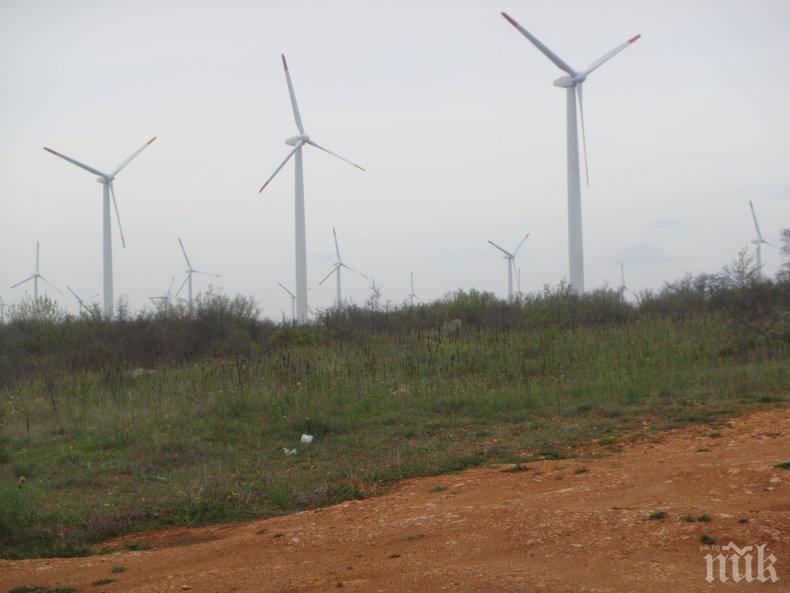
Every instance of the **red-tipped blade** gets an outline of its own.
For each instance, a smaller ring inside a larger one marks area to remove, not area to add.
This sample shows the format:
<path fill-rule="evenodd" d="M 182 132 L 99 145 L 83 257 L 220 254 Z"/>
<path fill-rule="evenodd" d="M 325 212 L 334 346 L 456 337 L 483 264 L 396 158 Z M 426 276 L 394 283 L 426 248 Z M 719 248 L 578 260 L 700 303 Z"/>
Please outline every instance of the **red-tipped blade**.
<path fill-rule="evenodd" d="M 638 34 L 628 40 L 629 44 L 632 44 L 641 38 L 641 34 Z"/>
<path fill-rule="evenodd" d="M 147 142 L 146 146 L 149 145 L 154 142 L 157 138 L 158 137 L 154 136 Z"/>
<path fill-rule="evenodd" d="M 284 54 L 281 54 L 283 65 L 285 70 L 287 71 L 288 69 L 288 67 L 286 59 Z"/>

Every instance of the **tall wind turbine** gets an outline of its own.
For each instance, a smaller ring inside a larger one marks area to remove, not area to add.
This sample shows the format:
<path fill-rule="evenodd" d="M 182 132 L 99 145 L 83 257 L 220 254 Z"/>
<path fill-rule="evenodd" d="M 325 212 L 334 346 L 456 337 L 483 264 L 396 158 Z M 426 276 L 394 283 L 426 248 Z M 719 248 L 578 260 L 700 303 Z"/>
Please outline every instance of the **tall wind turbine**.
<path fill-rule="evenodd" d="M 492 241 L 488 241 L 490 244 L 504 253 L 503 257 L 507 260 L 508 282 L 508 300 L 513 301 L 513 272 L 515 268 L 515 262 L 514 262 L 516 255 L 530 234 L 527 233 L 512 253 L 506 250 Z"/>
<path fill-rule="evenodd" d="M 193 306 L 193 288 L 192 277 L 194 273 L 221 278 L 221 275 L 198 270 L 193 268 L 185 249 L 182 241 L 179 237 L 178 240 L 182 252 L 188 267 L 185 271 L 186 275 L 184 281 L 176 293 L 176 298 L 186 284 L 187 285 L 188 303 L 189 310 L 191 311 Z"/>
<path fill-rule="evenodd" d="M 278 282 L 278 284 L 289 296 L 291 301 L 292 311 L 292 322 L 295 323 L 296 321 L 296 296 L 289 289 L 285 287 L 282 283 Z"/>
<path fill-rule="evenodd" d="M 35 272 L 25 279 L 11 286 L 12 289 L 25 283 L 32 280 L 33 282 L 34 303 L 38 303 L 39 299 L 39 287 L 38 283 L 39 279 L 50 285 L 53 289 L 62 294 L 62 292 L 44 277 L 40 272 L 39 259 L 40 261 L 39 252 L 40 252 L 39 243 L 37 240 L 36 245 L 36 249 Z"/>
<path fill-rule="evenodd" d="M 749 203 L 757 236 L 758 237 L 750 242 L 755 245 L 757 268 L 758 275 L 762 276 L 762 269 L 763 265 L 762 260 L 762 252 L 761 248 L 763 244 L 769 245 L 773 247 L 777 247 L 775 245 L 765 240 L 762 235 L 757 220 L 753 205 L 750 200 Z"/>
<path fill-rule="evenodd" d="M 638 34 L 593 62 L 584 70 L 576 71 L 528 31 L 503 11 L 502 16 L 540 50 L 546 57 L 567 74 L 553 82 L 555 86 L 566 89 L 567 147 L 568 238 L 569 242 L 569 278 L 571 286 L 579 293 L 584 292 L 584 266 L 578 139 L 576 102 L 578 96 L 578 109 L 582 132 L 586 179 L 589 186 L 589 179 L 583 109 L 583 100 L 582 85 L 590 73 L 638 40 L 642 36 Z"/>
<path fill-rule="evenodd" d="M 417 299 L 417 297 L 415 293 L 414 284 L 413 269 L 410 273 L 410 291 L 406 298 L 406 301 L 411 307 Z"/>
<path fill-rule="evenodd" d="M 337 260 L 333 265 L 332 269 L 319 283 L 319 287 L 325 281 L 334 273 L 336 273 L 336 284 L 337 292 L 336 303 L 339 310 L 342 306 L 341 281 L 341 268 L 345 268 L 365 278 L 369 277 L 343 263 L 340 253 L 335 229 L 333 227 L 333 234 L 336 251 Z"/>
<path fill-rule="evenodd" d="M 43 149 L 81 168 L 98 176 L 97 181 L 103 186 L 102 213 L 102 281 L 103 313 L 105 317 L 111 318 L 113 314 L 114 296 L 112 256 L 111 224 L 110 203 L 111 197 L 114 208 L 123 246 L 126 247 L 114 189 L 114 177 L 157 138 L 153 137 L 145 144 L 126 159 L 111 173 L 106 173 L 46 147 Z"/>
<path fill-rule="evenodd" d="M 299 323 L 308 323 L 306 244 L 304 192 L 302 150 L 303 145 L 308 144 L 344 161 L 363 171 L 363 167 L 319 145 L 306 134 L 302 122 L 287 63 L 284 54 L 282 59 L 294 117 L 300 135 L 286 139 L 284 143 L 294 147 L 258 192 L 261 193 L 293 155 L 295 159 L 295 271 L 297 319 Z"/>
<path fill-rule="evenodd" d="M 89 297 L 85 299 L 81 298 L 72 288 L 67 285 L 66 287 L 69 292 L 73 295 L 78 304 L 79 310 L 89 312 L 91 311 L 89 301 L 90 301 L 98 296 L 98 293 Z"/>

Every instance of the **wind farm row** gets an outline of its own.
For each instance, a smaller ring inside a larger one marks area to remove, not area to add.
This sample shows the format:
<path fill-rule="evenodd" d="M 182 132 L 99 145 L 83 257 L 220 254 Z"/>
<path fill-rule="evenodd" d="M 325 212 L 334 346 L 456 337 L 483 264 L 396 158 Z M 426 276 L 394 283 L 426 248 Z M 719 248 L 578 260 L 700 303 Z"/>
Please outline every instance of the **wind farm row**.
<path fill-rule="evenodd" d="M 568 284 L 575 291 L 583 294 L 585 287 L 579 135 L 581 127 L 581 149 L 585 163 L 585 184 L 590 185 L 583 101 L 583 84 L 594 71 L 639 40 L 641 35 L 635 35 L 581 69 L 574 68 L 508 14 L 502 13 L 503 18 L 558 68 L 564 73 L 552 83 L 564 90 L 566 106 L 567 190 Z M 364 167 L 320 144 L 306 132 L 288 63 L 283 54 L 282 64 L 297 134 L 284 140 L 290 148 L 285 157 L 257 192 L 261 194 L 292 159 L 294 175 L 294 273 L 292 289 L 285 283 L 276 282 L 291 300 L 291 315 L 297 323 L 309 322 L 306 223 L 303 152 L 308 147 L 312 147 L 364 172 Z M 77 302 L 80 310 L 88 310 L 93 299 L 100 296 L 102 314 L 109 319 L 114 315 L 115 295 L 113 260 L 113 216 L 123 249 L 126 245 L 115 189 L 116 177 L 157 139 L 152 137 L 113 169 L 104 170 L 47 147 L 46 151 L 94 175 L 101 186 L 101 222 L 100 291 L 94 296 L 84 296 L 70 286 L 65 287 Z M 184 244 L 179 237 L 178 242 L 186 266 L 183 279 L 175 292 L 176 276 L 172 278 L 165 294 L 149 297 L 155 307 L 166 306 L 182 295 L 191 310 L 194 297 L 193 276 L 200 275 L 219 278 L 219 274 L 193 266 Z M 506 262 L 507 282 L 507 299 L 512 300 L 520 290 L 520 271 L 516 264 L 516 258 L 529 236 L 528 232 L 511 251 L 493 240 L 487 241 L 501 253 Z M 347 271 L 368 279 L 366 274 L 347 265 L 341 255 L 337 232 L 332 228 L 336 260 L 329 271 L 316 285 L 322 286 L 334 275 L 336 286 L 336 306 L 343 306 L 342 273 Z M 37 241 L 34 272 L 10 288 L 32 286 L 33 300 L 38 301 L 40 294 L 40 282 L 58 292 L 63 293 L 41 273 L 39 245 Z M 770 243 L 764 239 L 759 227 L 753 205 L 749 202 L 756 232 L 754 243 L 758 271 L 762 268 L 762 245 Z M 409 277 L 410 287 L 407 302 L 413 305 L 417 299 L 414 288 L 414 271 Z M 625 291 L 624 268 L 620 263 L 620 288 Z"/>

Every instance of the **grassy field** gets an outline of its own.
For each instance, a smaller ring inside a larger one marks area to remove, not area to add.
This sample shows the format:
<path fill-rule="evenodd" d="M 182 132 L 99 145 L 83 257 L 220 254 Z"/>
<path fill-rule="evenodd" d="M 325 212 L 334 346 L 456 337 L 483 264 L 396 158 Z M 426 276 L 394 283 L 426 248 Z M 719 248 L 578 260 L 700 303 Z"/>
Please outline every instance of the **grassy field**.
<path fill-rule="evenodd" d="M 597 455 L 616 450 L 621 440 L 689 422 L 721 422 L 730 415 L 770 405 L 786 405 L 790 396 L 790 350 L 786 342 L 734 354 L 731 347 L 733 326 L 720 312 L 692 314 L 683 319 L 647 315 L 630 321 L 591 327 L 544 327 L 499 330 L 470 327 L 453 337 L 423 331 L 359 332 L 340 340 L 318 329 L 306 345 L 286 340 L 265 350 L 152 367 L 145 374 L 121 367 L 33 374 L 0 389 L 0 557 L 88 554 L 96 543 L 110 537 L 168 525 L 192 525 L 273 515 L 379 492 L 387 484 L 404 477 L 452 471 L 491 461 L 573 456 L 587 443 L 596 442 Z M 313 444 L 299 444 L 302 432 L 315 436 Z M 284 448 L 297 448 L 295 455 L 285 455 Z"/>

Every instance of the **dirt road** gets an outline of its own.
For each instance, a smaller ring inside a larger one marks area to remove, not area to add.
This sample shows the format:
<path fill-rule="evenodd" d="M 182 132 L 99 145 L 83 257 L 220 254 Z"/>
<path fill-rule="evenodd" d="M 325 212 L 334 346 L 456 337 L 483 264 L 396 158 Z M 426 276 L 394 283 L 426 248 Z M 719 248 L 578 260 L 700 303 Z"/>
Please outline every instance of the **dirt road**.
<path fill-rule="evenodd" d="M 192 591 L 196 593 L 293 591 L 428 592 L 602 592 L 790 591 L 790 471 L 775 466 L 790 459 L 790 410 L 777 410 L 731 420 L 730 428 L 690 427 L 664 434 L 656 441 L 627 444 L 621 453 L 591 461 L 543 461 L 529 464 L 526 471 L 503 472 L 502 467 L 471 470 L 460 474 L 404 481 L 382 497 L 241 525 L 161 532 L 140 538 L 156 549 L 76 559 L 0 561 L 0 593 L 18 585 L 74 586 L 79 591 L 143 592 Z M 718 544 L 767 545 L 766 554 L 773 553 L 779 583 L 706 583 L 703 533 L 716 538 Z M 708 515 L 709 521 L 683 521 L 685 515 Z M 646 519 L 656 510 L 665 510 L 667 518 Z M 114 583 L 94 586 L 99 579 L 117 579 Z M 113 566 L 124 566 L 124 573 L 111 573 Z"/>

